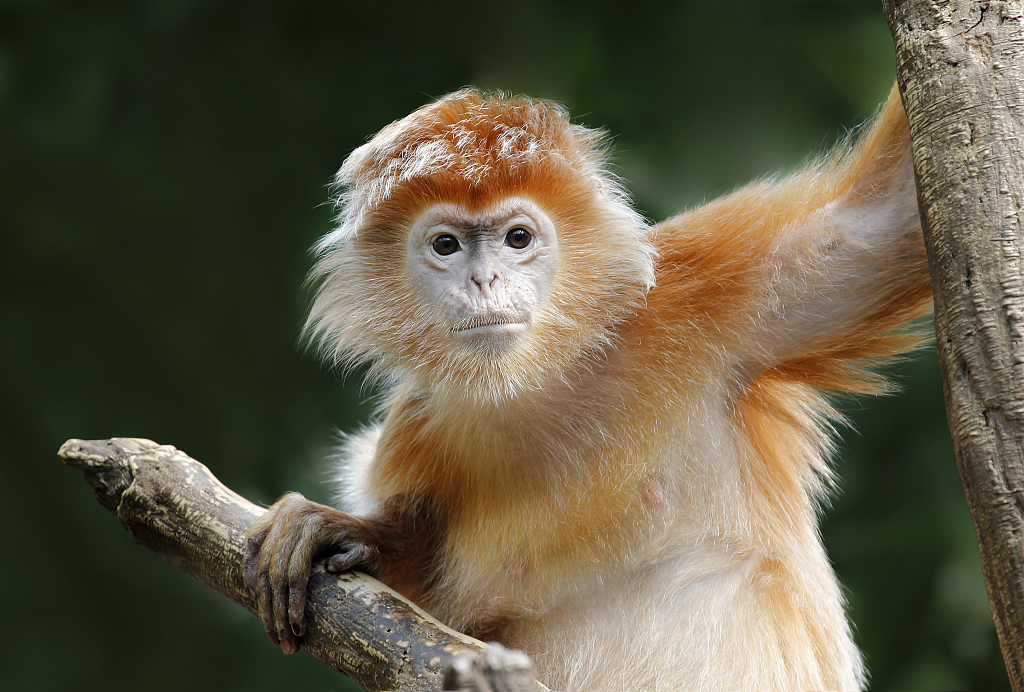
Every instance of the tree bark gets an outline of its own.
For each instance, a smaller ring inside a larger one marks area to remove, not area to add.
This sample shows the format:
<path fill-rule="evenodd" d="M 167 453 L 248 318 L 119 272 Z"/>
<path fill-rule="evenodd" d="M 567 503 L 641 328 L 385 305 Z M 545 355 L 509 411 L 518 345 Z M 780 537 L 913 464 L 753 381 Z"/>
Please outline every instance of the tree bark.
<path fill-rule="evenodd" d="M 226 488 L 203 465 L 174 448 L 139 439 L 117 438 L 98 441 L 69 440 L 58 452 L 67 464 L 84 471 L 101 504 L 116 514 L 135 541 L 255 614 L 257 610 L 243 583 L 242 566 L 246 548 L 244 530 L 264 510 Z M 360 573 L 330 574 L 316 563 L 308 586 L 307 629 L 301 648 L 311 657 L 353 678 L 370 692 L 393 690 L 415 692 L 441 689 L 445 666 L 456 654 L 483 652 L 484 643 L 451 630 L 378 581 Z M 509 672 L 518 686 L 507 689 L 528 689 L 520 667 Z"/>
<path fill-rule="evenodd" d="M 999 639 L 1013 689 L 1024 692 L 1024 273 L 1021 229 L 1024 200 L 1024 11 L 1021 1 L 885 0 L 885 9 L 896 45 L 899 84 L 911 129 L 918 194 L 933 283 L 937 345 L 942 368 L 947 409 L 959 469 L 978 536 L 983 567 Z"/>

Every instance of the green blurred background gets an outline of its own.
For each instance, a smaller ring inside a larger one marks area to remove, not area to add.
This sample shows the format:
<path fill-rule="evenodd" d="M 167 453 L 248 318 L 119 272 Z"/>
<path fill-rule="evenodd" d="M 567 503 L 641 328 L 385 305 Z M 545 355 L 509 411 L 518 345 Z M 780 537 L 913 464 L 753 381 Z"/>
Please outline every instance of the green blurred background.
<path fill-rule="evenodd" d="M 561 100 L 580 122 L 613 132 L 619 166 L 644 213 L 657 220 L 770 171 L 790 169 L 865 119 L 886 96 L 895 72 L 890 38 L 877 0 L 665 2 L 372 3 L 256 0 L 0 1 L 0 595 L 0 688 L 7 690 L 351 689 L 348 681 L 302 655 L 285 657 L 270 645 L 258 621 L 133 543 L 114 518 L 95 502 L 80 473 L 61 466 L 54 452 L 67 437 L 144 436 L 188 451 L 244 496 L 267 504 L 289 488 L 326 501 L 322 458 L 336 428 L 351 429 L 370 414 L 357 378 L 345 382 L 303 352 L 296 340 L 309 297 L 303 285 L 311 244 L 332 225 L 326 185 L 345 155 L 384 125 L 435 97 L 470 83 Z M 824 515 L 823 534 L 848 596 L 876 690 L 1007 688 L 982 581 L 974 535 L 954 465 L 935 357 L 928 350 L 892 368 L 904 392 L 885 399 L 847 401 L 854 429 L 846 430 L 838 465 L 843 488 Z"/>

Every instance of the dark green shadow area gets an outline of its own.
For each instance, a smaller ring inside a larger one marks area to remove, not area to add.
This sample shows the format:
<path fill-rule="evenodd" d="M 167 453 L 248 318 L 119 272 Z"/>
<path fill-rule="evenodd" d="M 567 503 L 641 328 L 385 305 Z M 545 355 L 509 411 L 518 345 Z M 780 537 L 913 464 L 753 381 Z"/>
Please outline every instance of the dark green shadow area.
<path fill-rule="evenodd" d="M 520 2 L 516 4 L 230 0 L 1 1 L 0 6 L 0 470 L 0 690 L 226 690 L 353 689 L 348 681 L 301 655 L 286 658 L 270 646 L 258 621 L 131 542 L 114 517 L 99 506 L 78 473 L 60 465 L 55 450 L 68 437 L 140 436 L 175 445 L 207 464 L 226 483 L 253 500 L 268 503 L 290 488 L 326 501 L 324 457 L 338 428 L 350 431 L 372 415 L 356 376 L 343 381 L 304 353 L 297 340 L 309 297 L 302 284 L 310 262 L 307 248 L 332 225 L 325 186 L 345 155 L 381 127 L 434 97 L 471 83 L 564 101 L 578 121 L 613 132 L 619 166 L 644 212 L 658 219 L 766 173 L 793 167 L 859 123 L 884 99 L 895 73 L 888 31 L 876 0 L 736 1 L 723 14 L 707 3 Z M 838 467 L 843 486 L 824 522 L 825 540 L 846 587 L 876 689 L 1006 689 L 971 526 L 955 470 L 934 357 L 924 354 L 895 368 L 903 393 L 847 405 L 858 433 L 846 432 Z"/>

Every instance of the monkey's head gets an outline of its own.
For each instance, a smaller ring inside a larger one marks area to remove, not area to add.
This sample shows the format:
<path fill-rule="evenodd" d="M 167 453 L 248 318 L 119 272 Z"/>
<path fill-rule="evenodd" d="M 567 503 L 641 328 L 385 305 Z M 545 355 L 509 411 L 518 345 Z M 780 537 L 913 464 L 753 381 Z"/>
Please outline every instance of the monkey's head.
<path fill-rule="evenodd" d="M 391 124 L 349 156 L 336 177 L 340 226 L 317 244 L 319 259 L 311 275 L 319 287 L 305 331 L 336 364 L 373 360 L 375 374 L 409 377 L 421 387 L 480 402 L 500 400 L 542 387 L 549 378 L 564 378 L 570 369 L 603 352 L 615 339 L 616 326 L 636 311 L 654 281 L 653 254 L 647 223 L 634 211 L 624 190 L 608 171 L 601 133 L 571 123 L 565 111 L 555 104 L 464 89 Z"/>

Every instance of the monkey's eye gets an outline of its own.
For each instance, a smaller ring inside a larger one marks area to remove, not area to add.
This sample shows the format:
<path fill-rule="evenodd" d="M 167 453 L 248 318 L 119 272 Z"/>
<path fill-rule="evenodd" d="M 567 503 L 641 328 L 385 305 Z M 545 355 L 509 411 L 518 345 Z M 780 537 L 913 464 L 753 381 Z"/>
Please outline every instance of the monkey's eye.
<path fill-rule="evenodd" d="M 445 256 L 451 255 L 460 249 L 459 241 L 452 235 L 445 234 L 434 239 L 432 245 L 433 249 L 438 255 Z"/>
<path fill-rule="evenodd" d="M 532 234 L 524 228 L 517 227 L 510 230 L 506 235 L 505 241 L 507 245 L 515 249 L 523 249 L 529 246 L 533 238 Z"/>

